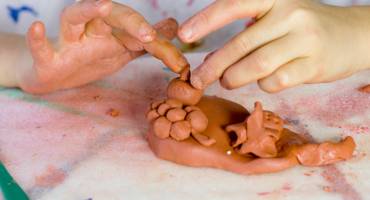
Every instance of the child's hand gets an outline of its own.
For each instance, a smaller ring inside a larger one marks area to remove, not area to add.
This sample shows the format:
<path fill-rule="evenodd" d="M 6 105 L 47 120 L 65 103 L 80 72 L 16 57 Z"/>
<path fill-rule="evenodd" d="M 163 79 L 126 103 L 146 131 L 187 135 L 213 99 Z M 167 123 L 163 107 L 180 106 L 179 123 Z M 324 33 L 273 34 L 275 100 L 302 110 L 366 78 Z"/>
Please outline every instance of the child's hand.
<path fill-rule="evenodd" d="M 321 4 L 311 0 L 218 0 L 183 24 L 179 32 L 179 37 L 186 42 L 193 42 L 235 20 L 247 17 L 252 17 L 256 19 L 256 23 L 239 34 L 207 58 L 203 64 L 195 70 L 191 78 L 192 84 L 200 90 L 220 78 L 223 86 L 230 89 L 236 88 L 257 80 L 260 87 L 269 92 L 275 92 L 304 83 L 315 83 L 331 81 L 346 77 L 362 69 L 370 67 L 370 15 L 369 7 L 340 8 Z"/>
<path fill-rule="evenodd" d="M 17 77 L 19 86 L 27 92 L 36 93 L 44 93 L 62 89 L 76 87 L 102 78 L 120 69 L 131 60 L 145 53 L 144 46 L 149 45 L 156 41 L 157 35 L 155 28 L 163 35 L 172 39 L 175 35 L 177 28 L 177 22 L 171 19 L 166 20 L 153 27 L 147 23 L 143 17 L 135 11 L 125 5 L 114 4 L 109 0 L 85 0 L 76 3 L 66 8 L 63 12 L 61 18 L 61 28 L 60 37 L 58 42 L 54 49 L 47 39 L 45 33 L 45 26 L 40 22 L 35 22 L 30 28 L 27 35 L 27 41 L 34 61 L 33 66 L 22 66 L 17 69 Z M 167 58 L 159 57 L 175 71 L 180 67 L 177 63 L 165 61 Z M 171 49 L 173 54 L 178 54 L 177 49 Z M 181 56 L 176 62 L 185 62 Z M 155 54 L 158 52 L 150 52 Z"/>

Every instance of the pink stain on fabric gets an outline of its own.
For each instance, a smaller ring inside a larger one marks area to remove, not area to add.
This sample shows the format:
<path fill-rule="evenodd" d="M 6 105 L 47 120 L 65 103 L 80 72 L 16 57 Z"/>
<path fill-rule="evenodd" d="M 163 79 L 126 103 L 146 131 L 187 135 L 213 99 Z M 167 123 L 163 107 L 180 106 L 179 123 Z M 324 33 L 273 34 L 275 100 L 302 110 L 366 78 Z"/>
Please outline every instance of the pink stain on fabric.
<path fill-rule="evenodd" d="M 274 194 L 285 193 L 291 191 L 292 189 L 291 185 L 288 183 L 284 183 L 282 187 L 278 189 L 272 190 L 274 191 L 262 192 L 258 192 L 257 195 L 261 196 L 265 196 Z"/>
<path fill-rule="evenodd" d="M 351 91 L 341 90 L 344 92 L 330 93 L 326 96 L 321 94 L 321 98 L 325 101 L 326 106 L 320 106 L 316 96 L 302 98 L 296 102 L 287 103 L 283 100 L 280 104 L 277 113 L 281 113 L 285 117 L 291 117 L 293 118 L 304 112 L 312 118 L 318 119 L 327 124 L 332 124 L 335 122 L 342 122 L 355 114 L 363 113 L 369 106 L 369 97 L 360 93 L 355 90 Z M 320 175 L 330 184 L 331 191 L 342 195 L 343 199 L 354 200 L 362 199 L 360 195 L 347 180 L 344 174 L 334 165 L 324 167 L 324 172 Z M 315 140 L 309 132 L 299 124 L 299 128 L 309 141 L 315 142 Z M 297 108 L 303 108 L 302 110 L 298 110 Z"/>
<path fill-rule="evenodd" d="M 195 0 L 188 0 L 187 3 L 188 8 L 189 7 L 193 5 L 194 1 Z"/>
<path fill-rule="evenodd" d="M 154 9 L 159 9 L 159 5 L 157 0 L 149 0 L 149 1 L 151 5 Z"/>
<path fill-rule="evenodd" d="M 354 189 L 352 185 L 348 183 L 343 173 L 333 165 L 328 166 L 324 167 L 324 170 L 321 175 L 325 180 L 331 184 L 331 192 L 335 192 L 341 194 L 344 200 L 358 200 L 362 199 L 358 192 Z"/>
<path fill-rule="evenodd" d="M 43 187 L 54 187 L 63 182 L 66 177 L 66 175 L 64 171 L 55 167 L 51 165 L 49 165 L 46 170 L 42 175 L 36 177 L 35 180 L 36 186 Z"/>
<path fill-rule="evenodd" d="M 276 112 L 281 114 L 284 117 L 292 117 L 296 116 L 300 113 L 305 113 L 305 116 L 314 120 L 318 120 L 325 124 L 329 126 L 336 124 L 341 123 L 355 115 L 365 114 L 370 107 L 370 95 L 362 93 L 352 88 L 342 89 L 337 88 L 336 92 L 330 92 L 317 94 L 317 95 L 302 97 L 295 101 L 292 101 L 288 103 L 282 101 L 281 104 Z"/>

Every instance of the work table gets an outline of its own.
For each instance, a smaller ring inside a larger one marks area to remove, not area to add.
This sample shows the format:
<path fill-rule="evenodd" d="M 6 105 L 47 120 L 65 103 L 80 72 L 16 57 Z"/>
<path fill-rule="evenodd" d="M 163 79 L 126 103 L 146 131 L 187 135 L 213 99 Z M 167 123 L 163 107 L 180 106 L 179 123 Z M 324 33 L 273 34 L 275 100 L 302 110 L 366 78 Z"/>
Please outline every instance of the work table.
<path fill-rule="evenodd" d="M 370 199 L 370 129 L 370 95 L 357 91 L 358 87 L 370 83 L 370 71 L 361 72 L 347 79 L 327 84 L 306 85 L 291 89 L 273 95 L 262 92 L 255 83 L 233 91 L 223 90 L 218 83 L 211 86 L 206 93 L 226 98 L 241 104 L 251 110 L 255 101 L 261 101 L 265 109 L 273 111 L 285 119 L 291 129 L 305 134 L 318 142 L 326 140 L 336 141 L 349 135 L 355 139 L 357 146 L 354 157 L 348 161 L 324 167 L 297 167 L 278 173 L 249 176 L 245 176 L 214 169 L 194 168 L 178 165 L 156 158 L 149 148 L 145 139 L 148 126 L 144 115 L 151 100 L 164 98 L 167 82 L 176 75 L 164 68 L 161 63 L 151 58 L 143 58 L 131 63 L 116 74 L 106 79 L 80 88 L 39 96 L 30 95 L 15 89 L 0 88 L 0 159 L 14 178 L 32 199 L 104 200 L 119 199 L 267 199 Z M 187 55 L 194 67 L 203 59 L 204 54 L 191 54 Z"/>

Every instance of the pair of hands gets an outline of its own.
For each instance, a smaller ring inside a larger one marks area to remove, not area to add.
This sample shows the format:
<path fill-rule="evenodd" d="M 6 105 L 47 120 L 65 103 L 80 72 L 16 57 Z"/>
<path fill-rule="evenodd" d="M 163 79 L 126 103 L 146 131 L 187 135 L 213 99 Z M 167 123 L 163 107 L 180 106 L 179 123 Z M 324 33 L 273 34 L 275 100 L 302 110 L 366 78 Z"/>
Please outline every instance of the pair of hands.
<path fill-rule="evenodd" d="M 256 18 L 256 23 L 236 36 L 219 49 L 207 57 L 204 62 L 192 73 L 191 82 L 194 87 L 202 90 L 219 78 L 224 88 L 233 89 L 256 81 L 263 90 L 273 92 L 305 83 L 327 82 L 343 78 L 370 66 L 370 60 L 366 54 L 370 49 L 370 40 L 367 36 L 370 32 L 369 8 L 365 7 L 341 8 L 324 5 L 310 0 L 217 0 L 184 23 L 178 31 L 179 38 L 185 42 L 193 42 L 218 29 L 236 20 L 248 17 Z M 56 51 L 46 39 L 44 26 L 39 22 L 34 23 L 29 30 L 27 38 L 34 62 L 33 67 L 23 67 L 17 75 L 22 89 L 35 93 L 41 93 L 79 86 L 111 74 L 133 59 L 147 52 L 160 59 L 175 72 L 179 73 L 187 64 L 186 60 L 178 50 L 167 40 L 176 36 L 177 22 L 168 18 L 153 27 L 137 12 L 126 6 L 114 3 L 109 0 L 84 0 L 66 8 L 62 15 L 60 39 Z"/>

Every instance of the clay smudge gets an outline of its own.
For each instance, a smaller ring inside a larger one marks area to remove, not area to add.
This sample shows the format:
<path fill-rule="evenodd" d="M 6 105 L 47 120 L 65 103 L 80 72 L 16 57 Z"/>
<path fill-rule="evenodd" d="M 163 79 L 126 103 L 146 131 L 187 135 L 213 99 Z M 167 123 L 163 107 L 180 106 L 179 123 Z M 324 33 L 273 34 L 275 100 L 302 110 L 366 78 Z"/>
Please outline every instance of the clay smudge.
<path fill-rule="evenodd" d="M 284 183 L 281 187 L 281 188 L 276 189 L 272 191 L 258 192 L 257 195 L 262 196 L 277 195 L 282 193 L 286 193 L 292 190 L 293 189 L 291 185 L 292 184 L 286 183 Z"/>
<path fill-rule="evenodd" d="M 157 10 L 158 8 L 159 10 L 159 5 L 157 0 L 149 0 L 150 4 L 153 8 Z"/>
<path fill-rule="evenodd" d="M 38 176 L 35 178 L 35 182 L 36 186 L 43 187 L 54 187 L 58 185 L 64 181 L 66 177 L 66 173 L 62 170 L 50 165 L 51 166 L 48 166 L 46 170 L 42 175 Z"/>
<path fill-rule="evenodd" d="M 370 93 L 370 84 L 368 85 L 366 85 L 358 89 L 360 92 L 366 93 Z"/>
<path fill-rule="evenodd" d="M 195 0 L 188 0 L 186 5 L 189 7 L 193 5 L 194 1 Z"/>

